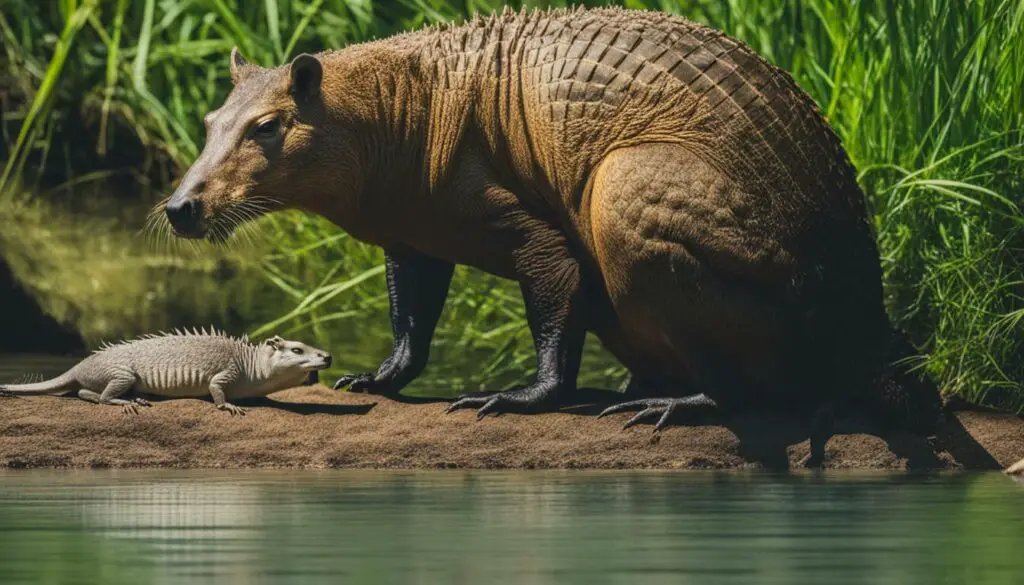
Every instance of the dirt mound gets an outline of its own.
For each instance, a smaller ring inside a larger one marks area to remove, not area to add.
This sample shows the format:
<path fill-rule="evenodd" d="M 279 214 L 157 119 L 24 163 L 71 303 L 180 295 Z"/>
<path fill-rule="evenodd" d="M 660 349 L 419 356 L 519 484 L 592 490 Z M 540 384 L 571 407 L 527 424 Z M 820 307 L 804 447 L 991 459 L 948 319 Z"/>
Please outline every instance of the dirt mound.
<path fill-rule="evenodd" d="M 182 467 L 551 468 L 795 468 L 808 451 L 806 417 L 782 413 L 746 413 L 728 418 L 713 413 L 693 416 L 655 437 L 649 425 L 620 430 L 626 414 L 596 419 L 600 405 L 581 405 L 556 413 L 537 415 L 503 415 L 478 422 L 472 410 L 445 415 L 442 402 L 407 403 L 315 387 L 291 389 L 249 406 L 248 416 L 233 417 L 200 400 L 159 401 L 136 417 L 124 415 L 119 408 L 93 405 L 74 399 L 43 397 L 0 399 L 0 467 Z M 876 433 L 844 428 L 829 443 L 826 467 L 850 469 L 999 469 L 1024 456 L 1024 419 L 1006 414 L 963 411 L 950 415 L 948 425 L 932 441 L 906 433 Z"/>

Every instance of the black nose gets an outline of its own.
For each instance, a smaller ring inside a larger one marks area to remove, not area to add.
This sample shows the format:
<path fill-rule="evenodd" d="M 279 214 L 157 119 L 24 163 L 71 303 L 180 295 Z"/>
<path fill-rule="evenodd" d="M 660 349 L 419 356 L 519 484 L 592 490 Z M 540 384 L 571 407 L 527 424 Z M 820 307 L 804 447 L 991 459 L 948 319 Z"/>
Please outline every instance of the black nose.
<path fill-rule="evenodd" d="M 332 356 L 329 354 L 322 354 L 321 356 L 323 359 L 327 367 L 331 366 L 332 360 Z"/>
<path fill-rule="evenodd" d="M 180 198 L 174 198 L 166 205 L 165 212 L 171 224 L 178 233 L 184 235 L 198 235 L 199 224 L 202 217 L 202 200 L 183 197 Z"/>

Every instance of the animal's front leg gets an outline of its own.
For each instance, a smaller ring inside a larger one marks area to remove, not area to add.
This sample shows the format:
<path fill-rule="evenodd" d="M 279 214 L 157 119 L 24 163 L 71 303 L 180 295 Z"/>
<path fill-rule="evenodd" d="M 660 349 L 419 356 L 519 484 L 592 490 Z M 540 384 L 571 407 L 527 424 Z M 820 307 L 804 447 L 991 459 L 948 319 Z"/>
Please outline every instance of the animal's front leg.
<path fill-rule="evenodd" d="M 376 371 L 342 376 L 334 385 L 335 390 L 351 385 L 351 391 L 388 395 L 395 395 L 419 375 L 427 365 L 431 341 L 446 299 L 455 265 L 413 251 L 403 250 L 386 252 L 386 268 L 391 320 L 394 338 L 394 343 L 391 355 L 385 359 Z"/>
<path fill-rule="evenodd" d="M 574 390 L 581 359 L 586 329 L 585 325 L 580 266 L 571 253 L 563 235 L 552 227 L 538 222 L 537 226 L 527 234 L 527 239 L 515 253 L 515 262 L 526 307 L 527 317 L 537 353 L 538 372 L 536 380 L 525 388 L 497 393 L 485 393 L 464 396 L 449 406 L 447 412 L 468 407 L 479 407 L 478 419 L 491 412 L 509 411 L 525 412 L 549 409 L 558 394 Z"/>
<path fill-rule="evenodd" d="M 232 404 L 226 401 L 225 389 L 234 379 L 234 375 L 227 373 L 220 373 L 213 376 L 209 385 L 209 391 L 217 409 L 229 412 L 232 416 L 237 415 L 245 415 L 247 410 Z"/>

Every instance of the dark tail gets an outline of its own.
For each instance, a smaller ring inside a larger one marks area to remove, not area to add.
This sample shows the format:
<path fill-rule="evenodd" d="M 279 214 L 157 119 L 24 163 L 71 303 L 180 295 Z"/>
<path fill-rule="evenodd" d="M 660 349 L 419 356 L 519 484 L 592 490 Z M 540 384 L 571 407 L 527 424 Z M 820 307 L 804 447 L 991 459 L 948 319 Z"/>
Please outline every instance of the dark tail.
<path fill-rule="evenodd" d="M 76 380 L 70 371 L 52 379 L 36 383 L 18 384 L 0 384 L 0 394 L 11 396 L 14 395 L 46 395 L 59 394 L 73 389 L 76 385 Z"/>

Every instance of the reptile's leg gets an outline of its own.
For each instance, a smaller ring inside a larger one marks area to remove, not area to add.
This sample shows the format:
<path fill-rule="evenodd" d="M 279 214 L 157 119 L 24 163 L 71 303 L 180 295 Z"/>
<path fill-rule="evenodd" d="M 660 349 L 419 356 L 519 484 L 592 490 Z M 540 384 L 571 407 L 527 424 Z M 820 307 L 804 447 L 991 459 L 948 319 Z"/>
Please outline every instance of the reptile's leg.
<path fill-rule="evenodd" d="M 119 397 L 133 389 L 136 380 L 134 376 L 125 375 L 116 377 L 110 380 L 101 394 L 95 392 L 87 389 L 81 389 L 78 393 L 78 397 L 83 400 L 98 404 L 116 405 L 122 407 L 124 414 L 138 414 L 138 408 L 134 400 L 127 400 Z"/>
<path fill-rule="evenodd" d="M 209 390 L 217 409 L 229 412 L 232 416 L 239 415 L 245 416 L 247 410 L 227 402 L 224 390 L 227 385 L 232 381 L 232 375 L 228 373 L 222 373 L 213 376 L 211 380 Z"/>
<path fill-rule="evenodd" d="M 387 282 L 390 307 L 390 317 L 394 338 L 394 343 L 391 355 L 383 361 L 375 373 L 348 374 L 338 379 L 334 386 L 335 391 L 349 385 L 351 391 L 388 395 L 396 394 L 418 376 L 427 364 L 431 340 L 445 302 L 455 265 L 416 252 L 391 250 L 386 253 Z"/>
<path fill-rule="evenodd" d="M 679 398 L 648 398 L 629 401 L 612 406 L 599 413 L 598 418 L 611 414 L 628 410 L 634 410 L 642 406 L 643 410 L 628 420 L 623 427 L 625 429 L 656 415 L 661 415 L 654 427 L 655 432 L 662 430 L 667 424 L 673 413 L 679 407 L 691 408 L 696 407 L 708 407 L 715 408 L 719 405 L 702 393 Z"/>

